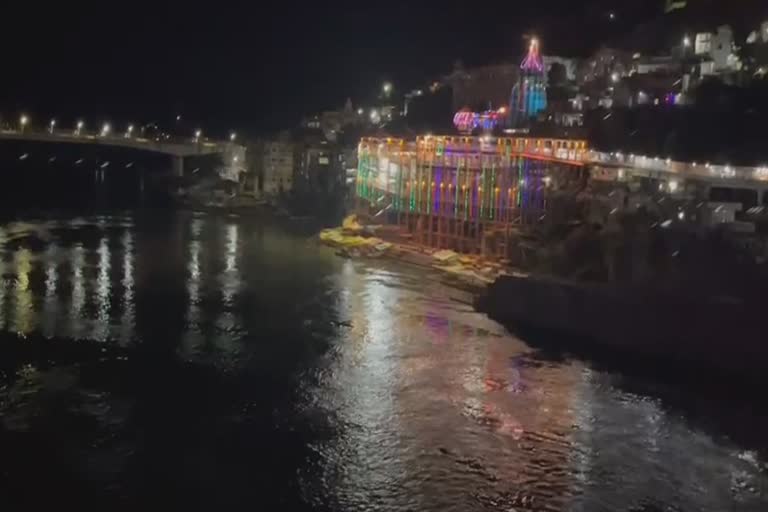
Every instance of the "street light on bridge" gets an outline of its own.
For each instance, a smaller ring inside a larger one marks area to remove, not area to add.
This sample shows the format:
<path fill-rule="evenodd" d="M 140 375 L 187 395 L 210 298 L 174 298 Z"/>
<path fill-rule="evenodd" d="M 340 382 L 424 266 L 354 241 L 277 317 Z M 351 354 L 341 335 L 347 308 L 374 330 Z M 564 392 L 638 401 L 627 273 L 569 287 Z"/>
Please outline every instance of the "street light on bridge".
<path fill-rule="evenodd" d="M 109 133 L 111 128 L 109 123 L 104 123 L 104 124 L 101 131 L 101 135 L 102 137 L 106 137 Z"/>
<path fill-rule="evenodd" d="M 127 128 L 125 136 L 126 138 L 130 138 L 132 134 L 134 127 L 133 125 L 129 125 Z"/>
<path fill-rule="evenodd" d="M 25 128 L 29 121 L 29 119 L 27 115 L 23 114 L 20 117 L 20 131 L 23 132 Z"/>
<path fill-rule="evenodd" d="M 79 136 L 81 133 L 83 126 L 84 128 L 84 123 L 82 120 L 78 120 L 76 124 L 76 126 L 75 135 Z"/>
<path fill-rule="evenodd" d="M 195 132 L 195 142 L 199 142 L 202 135 L 202 131 L 199 129 L 198 128 Z"/>
<path fill-rule="evenodd" d="M 55 127 L 56 123 L 56 120 L 54 119 L 52 119 L 49 124 L 49 131 L 52 135 L 54 132 Z"/>

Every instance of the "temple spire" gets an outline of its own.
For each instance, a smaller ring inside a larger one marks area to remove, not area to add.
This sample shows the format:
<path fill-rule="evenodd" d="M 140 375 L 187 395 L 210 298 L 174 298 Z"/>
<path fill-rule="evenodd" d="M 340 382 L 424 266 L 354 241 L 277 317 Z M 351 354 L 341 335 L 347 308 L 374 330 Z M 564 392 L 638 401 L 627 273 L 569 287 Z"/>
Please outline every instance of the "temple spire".
<path fill-rule="evenodd" d="M 521 68 L 525 71 L 539 73 L 544 73 L 544 67 L 539 48 L 539 43 L 538 39 L 534 37 L 530 42 L 528 54 L 521 64 Z"/>

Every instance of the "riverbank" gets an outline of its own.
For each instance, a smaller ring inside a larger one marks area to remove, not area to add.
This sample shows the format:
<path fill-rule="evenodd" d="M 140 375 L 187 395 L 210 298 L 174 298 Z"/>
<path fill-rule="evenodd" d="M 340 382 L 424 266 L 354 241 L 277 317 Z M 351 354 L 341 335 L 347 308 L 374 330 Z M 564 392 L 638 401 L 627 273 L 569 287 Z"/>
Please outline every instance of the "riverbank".
<path fill-rule="evenodd" d="M 348 258 L 366 258 L 373 259 L 384 258 L 439 271 L 445 279 L 480 293 L 508 271 L 503 265 L 476 255 L 464 255 L 448 250 L 438 250 L 399 239 L 400 233 L 387 229 L 382 226 L 364 226 L 359 223 L 355 215 L 346 217 L 341 227 L 322 230 L 319 235 L 320 242 L 337 249 L 337 256 Z"/>
<path fill-rule="evenodd" d="M 488 288 L 479 305 L 479 309 L 514 332 L 534 332 L 534 337 L 570 340 L 566 348 L 576 351 L 595 349 L 625 358 L 641 358 L 653 366 L 657 363 L 674 367 L 720 372 L 742 378 L 763 378 L 768 364 L 768 347 L 763 343 L 762 306 L 756 302 L 732 297 L 694 296 L 683 291 L 660 290 L 652 287 L 575 282 L 544 276 L 519 276 L 508 275 L 500 278 Z"/>

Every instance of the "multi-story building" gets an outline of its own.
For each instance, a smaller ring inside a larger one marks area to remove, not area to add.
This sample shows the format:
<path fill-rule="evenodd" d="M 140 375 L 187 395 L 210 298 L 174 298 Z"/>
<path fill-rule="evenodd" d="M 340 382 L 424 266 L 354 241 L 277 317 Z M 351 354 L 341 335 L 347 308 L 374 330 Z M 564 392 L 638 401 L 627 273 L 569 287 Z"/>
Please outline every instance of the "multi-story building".
<path fill-rule="evenodd" d="M 731 72 L 740 70 L 740 63 L 735 51 L 733 31 L 729 25 L 724 25 L 717 28 L 717 32 L 704 32 L 696 34 L 694 50 L 695 55 L 702 59 L 701 70 L 702 75 Z"/>
<path fill-rule="evenodd" d="M 259 189 L 262 196 L 269 198 L 281 195 L 289 192 L 293 189 L 294 169 L 294 157 L 295 145 L 288 132 L 283 132 L 273 139 L 264 141 L 261 151 L 261 176 Z"/>

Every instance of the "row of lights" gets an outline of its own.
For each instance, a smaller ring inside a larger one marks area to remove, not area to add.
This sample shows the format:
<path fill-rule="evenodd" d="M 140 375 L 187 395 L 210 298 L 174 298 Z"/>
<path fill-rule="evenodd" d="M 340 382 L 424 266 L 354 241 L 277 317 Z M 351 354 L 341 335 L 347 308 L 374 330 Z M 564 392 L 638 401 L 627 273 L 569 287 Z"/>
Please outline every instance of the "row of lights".
<path fill-rule="evenodd" d="M 30 119 L 25 113 L 20 116 L 19 122 L 22 132 L 29 123 Z M 100 135 L 103 137 L 107 136 L 111 131 L 111 125 L 108 123 L 103 123 Z M 76 124 L 75 135 L 80 135 L 85 125 L 83 120 L 78 120 Z M 134 130 L 134 125 L 129 123 L 124 136 L 127 138 L 131 137 Z M 49 124 L 49 132 L 53 134 L 56 124 L 56 120 L 52 118 Z M 198 129 L 195 132 L 195 142 L 200 142 L 202 135 L 202 130 Z M 230 142 L 235 142 L 237 135 L 233 130 L 229 135 Z"/>
<path fill-rule="evenodd" d="M 736 170 L 729 164 L 725 164 L 719 172 L 724 177 L 736 177 Z M 768 166 L 756 167 L 754 175 L 760 178 L 768 177 Z M 662 160 L 658 157 L 651 158 L 644 155 L 637 156 L 633 154 L 629 154 L 628 157 L 631 160 L 639 159 L 643 161 L 651 160 L 655 162 L 659 162 Z M 620 152 L 610 153 L 610 157 L 624 160 L 624 155 Z M 711 172 L 717 172 L 712 167 L 711 163 L 705 162 L 704 167 L 711 170 Z M 664 161 L 667 166 L 671 165 L 673 162 L 669 157 Z M 689 164 L 694 168 L 697 168 L 699 164 L 695 160 Z"/>

